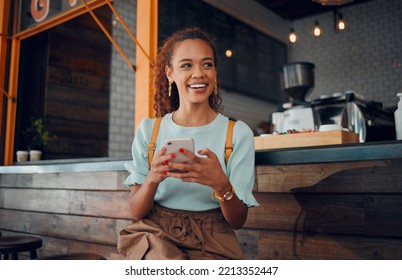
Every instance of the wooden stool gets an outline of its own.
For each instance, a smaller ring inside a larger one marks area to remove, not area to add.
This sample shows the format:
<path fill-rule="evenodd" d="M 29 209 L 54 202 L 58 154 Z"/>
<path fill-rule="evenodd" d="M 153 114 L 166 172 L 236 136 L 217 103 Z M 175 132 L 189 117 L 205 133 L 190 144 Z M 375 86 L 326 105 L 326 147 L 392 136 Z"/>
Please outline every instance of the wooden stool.
<path fill-rule="evenodd" d="M 13 260 L 18 260 L 18 253 L 23 252 L 29 251 L 31 260 L 37 258 L 36 250 L 42 246 L 42 239 L 32 236 L 26 236 L 20 235 L 22 236 L 8 236 L 0 237 L 0 258 L 2 254 L 4 260 L 9 259 L 9 255 L 10 253 Z"/>
<path fill-rule="evenodd" d="M 37 260 L 106 260 L 106 258 L 100 255 L 92 253 L 71 253 L 69 254 L 64 254 L 48 256 L 37 258 Z"/>

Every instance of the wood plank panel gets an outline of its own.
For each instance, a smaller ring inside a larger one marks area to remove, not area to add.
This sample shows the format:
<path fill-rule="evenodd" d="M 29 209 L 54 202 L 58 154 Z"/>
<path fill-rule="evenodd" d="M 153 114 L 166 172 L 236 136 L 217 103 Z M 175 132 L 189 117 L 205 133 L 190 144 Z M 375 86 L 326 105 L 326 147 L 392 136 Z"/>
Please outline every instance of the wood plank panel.
<path fill-rule="evenodd" d="M 94 74 L 90 74 L 79 72 L 73 69 L 69 69 L 60 67 L 48 66 L 47 79 L 48 91 L 47 96 L 48 100 L 68 102 L 73 102 L 75 99 L 80 102 L 85 102 L 86 104 L 90 104 L 94 106 L 107 106 L 109 86 L 109 83 L 106 77 L 101 77 Z"/>
<path fill-rule="evenodd" d="M 291 260 L 296 259 L 329 260 L 333 259 L 344 260 L 359 260 L 382 259 L 402 259 L 402 239 L 375 238 L 373 237 L 355 236 L 333 235 L 298 233 L 288 232 L 271 232 L 265 231 L 260 233 L 259 259 L 270 259 Z"/>
<path fill-rule="evenodd" d="M 402 193 L 402 184 L 398 184 L 402 179 L 402 173 L 400 172 L 402 165 L 402 161 L 396 160 L 390 161 L 370 161 L 354 162 L 299 165 L 263 166 L 257 166 L 258 192 L 295 192 L 299 188 L 315 186 L 315 188 L 308 188 L 301 189 L 305 192 L 337 192 L 342 193 L 346 192 L 355 193 L 375 192 Z"/>
<path fill-rule="evenodd" d="M 70 135 L 74 135 L 79 138 L 84 138 L 89 137 L 99 139 L 105 139 L 105 135 L 108 131 L 108 126 L 103 123 L 97 123 L 61 118 L 48 118 L 46 126 L 52 133 L 52 135 L 56 138 L 49 143 L 50 149 L 52 144 L 57 145 L 62 141 L 58 140 L 64 137 L 68 138 Z"/>
<path fill-rule="evenodd" d="M 3 188 L 41 188 L 45 189 L 47 188 L 87 190 L 117 190 L 130 191 L 128 187 L 124 186 L 123 181 L 128 175 L 128 171 L 100 171 L 86 172 L 83 171 L 79 172 L 44 173 L 38 173 L 30 174 L 26 173 L 16 174 L 8 173 L 10 174 L 0 174 L 0 186 Z"/>
<path fill-rule="evenodd" d="M 241 229 L 236 231 L 236 233 L 244 255 L 244 259 L 258 259 L 259 255 L 259 230 Z"/>
<path fill-rule="evenodd" d="M 33 212 L 25 212 L 10 210 L 0 209 L 0 228 L 8 229 L 10 231 L 29 233 L 36 235 L 51 236 L 57 238 L 72 239 L 82 241 L 112 245 L 116 244 L 120 228 L 116 228 L 116 222 L 118 219 L 83 216 L 79 216 L 60 214 L 52 214 Z"/>
<path fill-rule="evenodd" d="M 51 189 L 44 191 L 41 189 L 0 189 L 0 194 L 3 198 L 0 202 L 0 207 L 7 209 L 42 212 L 43 213 L 53 213 L 77 215 L 95 216 L 99 217 L 131 219 L 131 216 L 129 208 L 130 192 L 118 191 L 113 192 L 93 191 L 59 190 Z"/>
<path fill-rule="evenodd" d="M 32 186 L 33 177 L 32 174 L 23 174 L 3 173 L 5 174 L 0 174 L 0 187 L 28 187 Z"/>
<path fill-rule="evenodd" d="M 93 107 L 89 107 L 84 105 L 63 103 L 58 102 L 48 101 L 47 104 L 47 117 L 67 118 L 68 119 L 87 122 L 102 123 L 108 120 L 109 115 L 108 108 Z"/>
<path fill-rule="evenodd" d="M 107 147 L 107 140 L 105 140 L 94 138 L 75 138 L 57 137 L 57 141 L 55 141 L 49 144 L 44 151 L 44 155 L 46 156 L 46 159 L 66 159 L 77 158 L 75 159 L 84 158 L 107 157 L 108 153 Z"/>
<path fill-rule="evenodd" d="M 277 230 L 317 232 L 351 234 L 359 234 L 377 236 L 402 237 L 402 194 L 397 194 L 306 194 L 272 194 L 266 195 L 260 194 L 256 194 L 257 201 L 262 205 L 259 207 L 250 209 L 246 225 L 247 228 L 253 228 Z"/>

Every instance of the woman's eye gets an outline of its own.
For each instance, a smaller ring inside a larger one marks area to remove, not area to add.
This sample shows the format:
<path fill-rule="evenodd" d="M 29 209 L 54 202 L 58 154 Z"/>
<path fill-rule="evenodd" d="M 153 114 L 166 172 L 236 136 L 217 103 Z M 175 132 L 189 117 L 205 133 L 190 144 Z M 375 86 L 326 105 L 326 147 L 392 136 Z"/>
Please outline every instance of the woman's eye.
<path fill-rule="evenodd" d="M 213 68 L 213 63 L 211 62 L 206 62 L 208 63 L 204 63 L 204 67 L 207 68 Z"/>
<path fill-rule="evenodd" d="M 187 63 L 183 64 L 179 67 L 182 68 L 190 68 L 191 66 L 191 64 L 190 63 Z"/>

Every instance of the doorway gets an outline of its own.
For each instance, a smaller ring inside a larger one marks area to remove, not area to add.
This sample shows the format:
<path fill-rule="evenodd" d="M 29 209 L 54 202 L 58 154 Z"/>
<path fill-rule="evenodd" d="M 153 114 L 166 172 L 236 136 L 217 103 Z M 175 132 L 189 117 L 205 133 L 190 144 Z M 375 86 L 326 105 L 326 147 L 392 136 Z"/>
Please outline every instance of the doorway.
<path fill-rule="evenodd" d="M 42 119 L 46 130 L 49 131 L 49 142 L 43 146 L 43 159 L 62 159 L 104 157 L 108 157 L 109 106 L 110 98 L 110 70 L 111 44 L 88 13 L 23 40 L 21 44 L 21 51 L 17 115 L 15 139 L 15 149 L 28 149 L 29 145 L 24 133 L 33 120 Z M 96 14 L 106 28 L 111 29 L 111 10 L 107 7 L 102 7 L 95 10 Z"/>

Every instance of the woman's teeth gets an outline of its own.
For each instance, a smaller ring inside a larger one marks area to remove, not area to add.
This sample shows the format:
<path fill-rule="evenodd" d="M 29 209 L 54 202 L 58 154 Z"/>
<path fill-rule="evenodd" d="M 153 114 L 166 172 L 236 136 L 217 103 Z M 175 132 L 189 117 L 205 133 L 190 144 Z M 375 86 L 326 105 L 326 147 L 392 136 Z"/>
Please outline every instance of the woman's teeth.
<path fill-rule="evenodd" d="M 206 87 L 206 84 L 193 84 L 188 86 L 191 88 L 194 89 L 202 88 Z"/>

